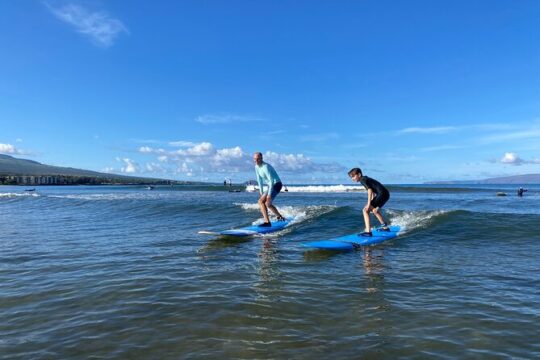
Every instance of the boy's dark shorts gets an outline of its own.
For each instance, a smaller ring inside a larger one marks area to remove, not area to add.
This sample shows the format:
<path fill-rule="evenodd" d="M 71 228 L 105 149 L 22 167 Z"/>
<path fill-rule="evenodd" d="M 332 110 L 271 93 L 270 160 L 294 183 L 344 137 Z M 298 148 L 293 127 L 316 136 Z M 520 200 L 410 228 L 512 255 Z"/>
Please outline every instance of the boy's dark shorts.
<path fill-rule="evenodd" d="M 272 200 L 278 195 L 282 188 L 282 183 L 280 182 L 278 182 L 274 184 L 270 192 L 270 196 Z"/>
<path fill-rule="evenodd" d="M 390 196 L 389 192 L 384 192 L 380 194 L 379 194 L 374 198 L 373 198 L 371 202 L 371 206 L 374 208 L 380 208 L 389 200 Z"/>

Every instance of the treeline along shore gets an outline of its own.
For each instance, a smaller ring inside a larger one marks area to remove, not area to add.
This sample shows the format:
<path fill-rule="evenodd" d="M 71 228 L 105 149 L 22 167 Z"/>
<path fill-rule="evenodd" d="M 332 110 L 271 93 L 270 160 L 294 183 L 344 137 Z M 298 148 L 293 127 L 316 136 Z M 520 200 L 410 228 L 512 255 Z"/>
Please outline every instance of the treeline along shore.
<path fill-rule="evenodd" d="M 122 178 L 113 176 L 105 177 L 74 176 L 52 175 L 43 175 L 33 176 L 21 175 L 19 176 L 0 176 L 0 185 L 130 185 L 163 185 L 186 184 L 186 182 L 167 180 L 152 179 L 131 177 Z"/>

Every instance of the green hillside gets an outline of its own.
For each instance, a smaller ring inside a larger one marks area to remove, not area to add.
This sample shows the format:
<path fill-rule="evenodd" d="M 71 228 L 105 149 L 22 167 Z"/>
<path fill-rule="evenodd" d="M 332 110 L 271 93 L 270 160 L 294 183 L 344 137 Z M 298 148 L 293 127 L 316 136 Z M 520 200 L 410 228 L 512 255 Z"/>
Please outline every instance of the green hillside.
<path fill-rule="evenodd" d="M 93 184 L 104 183 L 137 184 L 158 184 L 181 183 L 187 183 L 180 181 L 174 181 L 162 179 L 136 177 L 112 174 L 73 168 L 69 167 L 61 167 L 46 165 L 30 160 L 16 158 L 12 156 L 0 154 L 0 177 L 2 177 L 4 183 L 13 183 L 12 177 L 27 177 L 60 176 L 65 179 L 69 179 L 69 183 L 89 183 Z"/>

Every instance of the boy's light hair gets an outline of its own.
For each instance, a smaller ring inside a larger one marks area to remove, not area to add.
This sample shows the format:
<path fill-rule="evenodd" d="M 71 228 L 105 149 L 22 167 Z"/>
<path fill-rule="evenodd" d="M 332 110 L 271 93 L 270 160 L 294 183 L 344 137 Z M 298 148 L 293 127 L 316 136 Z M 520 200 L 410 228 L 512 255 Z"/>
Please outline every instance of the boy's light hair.
<path fill-rule="evenodd" d="M 351 177 L 351 176 L 359 174 L 360 176 L 364 176 L 362 174 L 362 172 L 360 168 L 352 168 L 348 173 L 349 177 Z"/>

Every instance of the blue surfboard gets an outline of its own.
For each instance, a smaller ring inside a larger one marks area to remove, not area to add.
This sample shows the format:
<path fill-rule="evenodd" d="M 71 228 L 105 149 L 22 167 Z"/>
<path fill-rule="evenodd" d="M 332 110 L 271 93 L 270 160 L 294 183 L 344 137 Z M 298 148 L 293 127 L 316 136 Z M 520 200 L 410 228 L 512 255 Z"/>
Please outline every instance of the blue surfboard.
<path fill-rule="evenodd" d="M 254 225 L 243 227 L 236 229 L 232 229 L 215 232 L 209 231 L 200 231 L 197 233 L 202 234 L 218 236 L 235 236 L 240 237 L 261 235 L 276 232 L 282 230 L 290 224 L 294 218 L 288 218 L 283 221 L 272 221 L 270 227 L 261 227 L 257 225 Z"/>
<path fill-rule="evenodd" d="M 401 227 L 397 225 L 393 226 L 390 226 L 390 231 L 382 231 L 378 229 L 372 230 L 372 237 L 365 237 L 358 234 L 353 234 L 320 241 L 314 241 L 301 244 L 303 246 L 308 248 L 328 250 L 348 251 L 363 246 L 367 246 L 381 243 L 394 238 L 397 237 Z"/>

